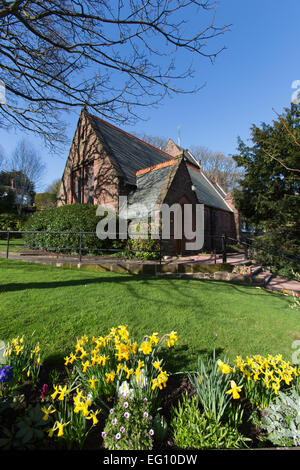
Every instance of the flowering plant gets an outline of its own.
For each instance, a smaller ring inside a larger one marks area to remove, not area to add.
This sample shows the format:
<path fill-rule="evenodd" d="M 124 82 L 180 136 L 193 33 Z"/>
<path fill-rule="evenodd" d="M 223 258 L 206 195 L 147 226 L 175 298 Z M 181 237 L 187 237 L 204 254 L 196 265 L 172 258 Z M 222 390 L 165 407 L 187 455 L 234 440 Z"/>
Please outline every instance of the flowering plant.
<path fill-rule="evenodd" d="M 110 411 L 102 436 L 105 448 L 112 450 L 151 450 L 153 446 L 153 438 L 154 434 L 150 403 L 146 397 L 142 399 L 136 397 L 127 399 L 122 397 Z"/>
<path fill-rule="evenodd" d="M 245 360 L 240 356 L 236 357 L 234 366 L 232 367 L 224 363 L 220 363 L 220 371 L 226 374 L 230 373 L 243 380 L 244 393 L 251 403 L 256 406 L 267 407 L 278 393 L 283 386 L 288 386 L 300 373 L 300 369 L 284 360 L 281 354 L 275 356 L 269 355 L 266 357 L 261 355 L 247 356 Z M 238 393 L 237 389 L 236 391 L 232 386 L 232 393 Z"/>
<path fill-rule="evenodd" d="M 54 437 L 61 438 L 69 449 L 74 447 L 82 449 L 86 439 L 93 426 L 98 423 L 98 415 L 101 411 L 92 407 L 93 403 L 91 397 L 73 385 L 54 385 L 54 390 L 50 397 L 50 404 L 45 404 L 41 409 L 44 414 L 43 421 L 49 421 L 52 425 L 48 430 L 48 435 L 50 438 Z"/>
<path fill-rule="evenodd" d="M 121 325 L 116 328 L 112 328 L 107 335 L 89 338 L 85 335 L 77 339 L 75 350 L 65 358 L 65 365 L 71 365 L 80 378 L 84 387 L 88 389 L 95 401 L 100 401 L 106 398 L 116 398 L 120 393 L 120 387 L 124 387 L 123 394 L 132 393 L 139 396 L 147 396 L 151 401 L 158 391 L 167 385 L 168 375 L 162 368 L 162 361 L 156 356 L 159 349 L 165 342 L 169 348 L 173 347 L 178 338 L 174 331 L 160 338 L 157 333 L 144 337 L 140 345 L 131 339 L 126 326 Z"/>
<path fill-rule="evenodd" d="M 13 373 L 15 381 L 20 383 L 31 378 L 34 386 L 36 385 L 40 370 L 40 347 L 38 342 L 35 346 L 29 341 L 25 341 L 24 337 L 16 337 L 11 340 L 8 344 L 4 355 L 6 359 L 8 365 L 13 368 Z"/>

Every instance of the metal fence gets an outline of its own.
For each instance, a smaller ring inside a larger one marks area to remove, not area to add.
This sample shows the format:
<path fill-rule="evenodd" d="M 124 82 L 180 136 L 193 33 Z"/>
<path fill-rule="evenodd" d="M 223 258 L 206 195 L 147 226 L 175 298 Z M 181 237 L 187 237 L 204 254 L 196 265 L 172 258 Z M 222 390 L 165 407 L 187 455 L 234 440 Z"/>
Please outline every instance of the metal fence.
<path fill-rule="evenodd" d="M 77 254 L 80 263 L 84 254 L 92 251 L 93 254 L 97 252 L 101 257 L 106 253 L 111 255 L 119 253 L 119 258 L 128 258 L 129 254 L 135 255 L 138 253 L 153 253 L 161 263 L 164 252 L 163 247 L 164 240 L 160 237 L 156 238 L 157 245 L 157 249 L 146 248 L 148 249 L 132 249 L 127 246 L 114 248 L 105 246 L 91 249 L 84 246 L 84 236 L 91 235 L 97 236 L 95 232 L 59 231 L 22 231 L 0 230 L 0 246 L 5 246 L 6 258 L 8 258 L 12 240 L 13 240 L 13 247 L 24 247 L 24 243 L 16 243 L 16 240 L 21 239 L 25 234 L 38 235 L 44 234 L 59 235 L 78 235 L 78 246 L 52 246 L 30 245 L 25 247 L 34 250 L 44 250 L 48 252 L 69 252 Z M 232 252 L 232 246 L 239 246 L 239 253 L 244 255 L 245 261 L 250 259 L 250 252 L 257 252 L 262 251 L 272 256 L 282 258 L 280 259 L 300 265 L 300 258 L 292 254 L 285 252 L 282 250 L 278 251 L 270 249 L 258 244 L 255 238 L 247 238 L 240 240 L 230 237 L 225 234 L 219 236 L 207 234 L 205 234 L 205 238 L 210 240 L 210 244 L 217 245 L 218 243 L 219 249 L 208 250 L 214 263 L 217 263 L 217 258 L 221 258 L 223 263 L 227 262 L 228 255 Z M 121 241 L 122 235 L 126 241 L 128 234 L 118 233 L 118 241 Z M 149 234 L 143 233 L 138 233 L 135 238 L 140 238 L 143 236 L 147 238 Z M 108 236 L 113 234 L 106 233 Z M 205 252 L 205 244 L 203 249 Z"/>
<path fill-rule="evenodd" d="M 162 252 L 161 239 L 158 239 L 159 245 L 159 249 L 155 249 L 148 248 L 144 250 L 125 247 L 112 248 L 102 247 L 98 248 L 94 246 L 92 250 L 84 246 L 84 237 L 87 235 L 94 235 L 96 238 L 96 232 L 61 231 L 22 231 L 0 230 L 0 245 L 5 246 L 6 258 L 9 258 L 9 252 L 12 246 L 11 242 L 13 239 L 13 247 L 22 247 L 33 250 L 44 250 L 48 252 L 59 252 L 63 251 L 68 252 L 77 253 L 80 263 L 85 253 L 93 251 L 93 253 L 98 252 L 101 256 L 105 253 L 120 253 L 120 257 L 124 257 L 130 253 L 134 254 L 142 252 L 156 254 L 158 259 L 161 260 L 162 256 Z M 16 243 L 14 239 L 21 239 L 26 234 L 35 235 L 47 234 L 56 235 L 78 235 L 78 245 L 66 246 L 43 246 L 39 244 L 35 245 L 29 245 L 25 247 L 23 243 Z M 148 235 L 140 232 L 136 238 Z M 119 234 L 119 236 L 124 236 L 127 234 Z M 5 243 L 1 243 L 2 240 Z"/>
<path fill-rule="evenodd" d="M 135 255 L 138 253 L 150 253 L 155 254 L 160 263 L 164 254 L 164 240 L 160 237 L 156 238 L 157 245 L 157 249 L 152 249 L 148 247 L 145 249 L 134 249 L 126 247 L 110 248 L 104 246 L 99 248 L 95 247 L 92 249 L 84 247 L 84 237 L 92 235 L 96 236 L 96 232 L 58 231 L 30 231 L 26 230 L 22 231 L 4 230 L 0 230 L 0 246 L 5 246 L 6 258 L 9 258 L 9 253 L 12 248 L 17 248 L 24 247 L 24 244 L 15 241 L 21 239 L 25 235 L 42 235 L 74 235 L 78 236 L 78 245 L 66 246 L 44 246 L 39 243 L 26 245 L 26 248 L 33 250 L 44 250 L 48 252 L 69 252 L 78 254 L 78 258 L 81 263 L 82 257 L 88 252 L 97 253 L 101 256 L 108 253 L 110 255 L 119 253 L 121 258 L 125 258 L 131 254 Z M 216 236 L 205 234 L 206 239 L 210 238 L 210 242 L 214 245 L 218 244 L 219 249 L 205 250 L 205 247 L 200 251 L 210 252 L 211 256 L 215 263 L 221 255 L 222 262 L 227 263 L 227 252 L 228 238 L 225 234 L 220 236 Z M 122 236 L 126 239 L 129 234 L 118 233 L 118 241 L 121 241 Z M 146 240 L 149 234 L 143 233 L 138 233 L 135 238 L 140 238 L 144 236 Z M 185 255 L 194 254 L 185 251 Z M 111 234 L 107 233 L 108 237 Z"/>

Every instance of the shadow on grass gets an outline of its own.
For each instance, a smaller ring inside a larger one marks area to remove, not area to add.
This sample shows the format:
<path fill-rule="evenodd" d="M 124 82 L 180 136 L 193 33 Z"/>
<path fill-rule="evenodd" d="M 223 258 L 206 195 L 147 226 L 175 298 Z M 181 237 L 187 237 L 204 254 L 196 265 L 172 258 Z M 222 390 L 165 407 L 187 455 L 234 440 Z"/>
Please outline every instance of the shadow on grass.
<path fill-rule="evenodd" d="M 165 364 L 166 369 L 172 374 L 180 372 L 181 373 L 193 372 L 197 370 L 198 360 L 204 360 L 212 356 L 214 351 L 217 359 L 221 358 L 223 359 L 222 355 L 224 351 L 224 348 L 206 349 L 202 349 L 191 351 L 187 345 L 183 345 L 181 346 L 175 346 L 174 348 L 162 350 L 161 357 Z"/>
<path fill-rule="evenodd" d="M 76 279 L 61 281 L 49 281 L 18 283 L 12 283 L 2 284 L 0 287 L 0 292 L 9 292 L 25 290 L 34 289 L 48 289 L 66 287 L 73 287 L 92 284 L 111 283 L 129 283 L 136 280 L 143 281 L 146 283 L 151 280 L 157 280 L 157 277 L 153 276 L 140 276 L 134 275 L 134 277 L 129 275 L 121 275 L 117 276 L 110 276 L 108 277 L 104 276 L 100 276 L 94 279 L 89 278 L 81 279 Z"/>
<path fill-rule="evenodd" d="M 114 275 L 112 273 L 108 273 L 113 275 L 108 276 L 101 275 L 95 278 L 74 279 L 54 281 L 40 281 L 20 283 L 9 283 L 0 285 L 0 292 L 9 292 L 36 289 L 52 289 L 64 287 L 69 287 L 84 286 L 93 284 L 112 283 L 125 283 L 129 284 L 138 281 L 146 284 L 155 280 L 161 285 L 165 284 L 174 286 L 175 283 L 180 282 L 197 283 L 211 287 L 218 286 L 229 287 L 238 292 L 247 295 L 257 295 L 258 291 L 255 286 L 241 285 L 224 281 L 219 281 L 208 279 L 174 279 L 160 278 L 154 275 L 134 275 L 126 274 Z M 272 296 L 275 293 L 262 288 L 260 289 L 260 295 Z"/>

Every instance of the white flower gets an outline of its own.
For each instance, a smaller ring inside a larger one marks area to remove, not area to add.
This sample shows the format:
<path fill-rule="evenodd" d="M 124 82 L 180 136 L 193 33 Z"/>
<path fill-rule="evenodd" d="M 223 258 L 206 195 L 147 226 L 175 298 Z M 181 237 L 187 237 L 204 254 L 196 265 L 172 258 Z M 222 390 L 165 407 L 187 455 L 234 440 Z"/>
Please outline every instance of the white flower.
<path fill-rule="evenodd" d="M 119 396 L 121 396 L 125 398 L 133 398 L 134 394 L 134 392 L 132 388 L 131 390 L 127 381 L 124 381 L 119 388 Z"/>
<path fill-rule="evenodd" d="M 144 369 L 141 369 L 140 372 L 138 380 L 135 375 L 134 377 L 133 375 L 132 380 L 138 385 L 141 387 L 144 387 L 146 385 L 147 381 L 145 374 Z"/>

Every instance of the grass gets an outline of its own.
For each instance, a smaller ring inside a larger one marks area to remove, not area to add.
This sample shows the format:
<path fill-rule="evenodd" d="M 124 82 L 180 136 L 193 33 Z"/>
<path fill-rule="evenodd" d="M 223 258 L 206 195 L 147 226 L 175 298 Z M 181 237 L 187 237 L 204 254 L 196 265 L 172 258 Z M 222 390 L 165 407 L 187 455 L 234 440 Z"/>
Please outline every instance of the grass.
<path fill-rule="evenodd" d="M 12 252 L 19 252 L 23 250 L 24 250 L 24 240 L 21 238 L 11 238 L 9 242 L 9 251 Z M 0 251 L 2 251 L 6 252 L 7 246 L 7 240 L 5 239 L 0 239 Z"/>
<path fill-rule="evenodd" d="M 145 334 L 150 334 L 155 331 L 161 334 L 177 331 L 179 340 L 174 350 L 165 353 L 169 369 L 175 371 L 190 370 L 196 366 L 199 355 L 209 353 L 215 348 L 221 355 L 233 360 L 236 355 L 259 354 L 282 354 L 287 360 L 291 360 L 293 340 L 300 339 L 299 312 L 289 308 L 290 298 L 253 287 L 237 285 L 219 281 L 158 278 L 125 274 L 95 272 L 75 269 L 58 268 L 26 262 L 0 259 L 0 340 L 6 341 L 17 335 L 33 336 L 41 344 L 42 359 L 57 361 L 67 355 L 73 349 L 76 338 L 85 333 L 90 336 L 105 334 L 114 326 L 125 324 L 134 338 L 138 340 Z"/>

